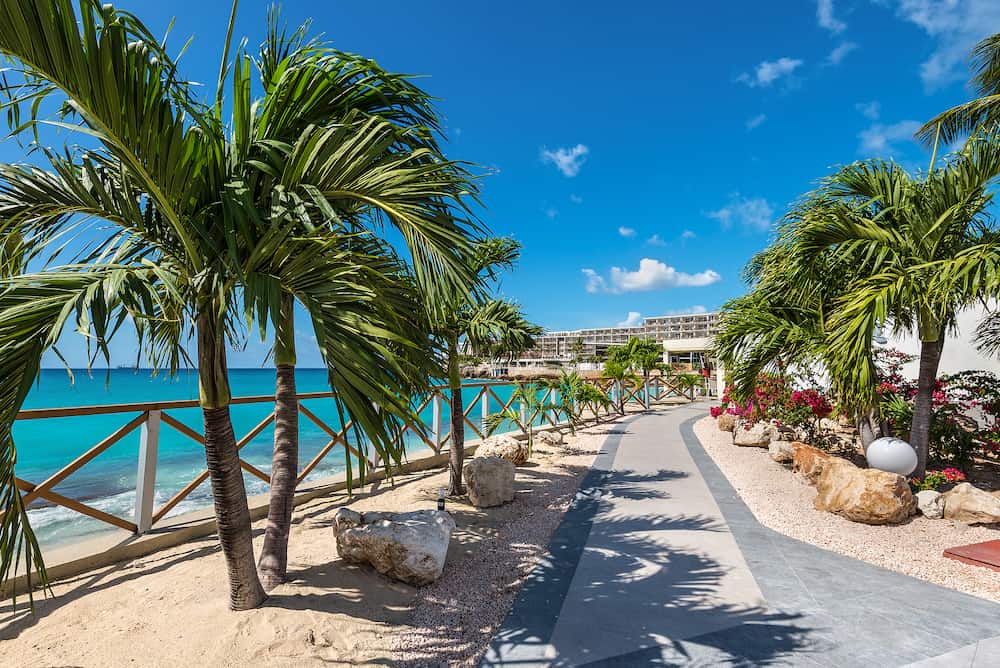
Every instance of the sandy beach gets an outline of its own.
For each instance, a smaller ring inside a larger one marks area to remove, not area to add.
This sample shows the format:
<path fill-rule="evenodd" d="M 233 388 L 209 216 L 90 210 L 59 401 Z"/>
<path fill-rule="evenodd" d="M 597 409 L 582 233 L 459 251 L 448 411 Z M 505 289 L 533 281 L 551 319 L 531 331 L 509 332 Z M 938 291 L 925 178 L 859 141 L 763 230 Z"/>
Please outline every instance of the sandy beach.
<path fill-rule="evenodd" d="M 289 551 L 290 582 L 275 589 L 263 608 L 236 614 L 226 609 L 227 595 L 223 561 L 214 536 L 54 583 L 55 597 L 37 601 L 34 616 L 23 604 L 12 614 L 8 600 L 0 616 L 0 647 L 7 666 L 150 666 L 475 665 L 573 497 L 611 423 L 584 429 L 560 448 L 537 444 L 531 462 L 518 470 L 514 503 L 481 511 L 456 500 L 447 504 L 457 523 L 443 576 L 436 584 L 420 589 L 386 579 L 370 568 L 346 565 L 338 560 L 330 523 L 336 510 L 346 504 L 359 511 L 435 508 L 438 487 L 445 485 L 445 472 L 428 472 L 398 477 L 350 500 L 341 495 L 313 500 L 296 509 Z M 255 547 L 259 554 L 262 523 L 255 523 Z"/>

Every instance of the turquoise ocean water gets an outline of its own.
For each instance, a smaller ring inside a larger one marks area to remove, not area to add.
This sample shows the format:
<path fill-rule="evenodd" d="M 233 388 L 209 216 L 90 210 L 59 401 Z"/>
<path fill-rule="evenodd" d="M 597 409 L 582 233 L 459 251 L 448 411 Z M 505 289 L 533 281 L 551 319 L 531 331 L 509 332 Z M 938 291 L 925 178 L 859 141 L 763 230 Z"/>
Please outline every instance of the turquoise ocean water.
<path fill-rule="evenodd" d="M 117 369 L 109 371 L 74 371 L 75 381 L 71 382 L 65 370 L 45 369 L 26 401 L 24 409 L 194 399 L 198 399 L 197 374 L 187 371 L 173 378 L 154 376 L 147 370 Z M 19 421 L 14 425 L 18 476 L 38 484 L 135 417 L 139 412 Z M 133 520 L 140 432 L 138 428 L 55 487 L 54 491 L 125 519 Z M 154 508 L 158 508 L 206 468 L 202 446 L 167 425 L 161 424 Z M 43 547 L 53 547 L 86 538 L 108 529 L 108 525 L 64 508 L 35 502 L 28 513 Z M 273 395 L 275 376 L 273 369 L 230 369 L 233 396 Z M 326 433 L 300 413 L 300 468 L 310 461 L 329 440 Z M 267 416 L 274 406 L 270 403 L 232 405 L 232 422 L 238 439 Z M 270 471 L 273 431 L 269 426 L 244 447 L 240 456 L 265 472 Z M 324 369 L 298 369 L 296 375 L 299 393 L 328 391 Z M 324 478 L 344 470 L 343 449 L 337 446 L 314 470 L 306 481 Z M 212 504 L 208 480 L 171 511 L 170 517 Z M 303 404 L 333 428 L 339 427 L 337 412 L 331 398 L 306 400 Z M 198 408 L 168 410 L 170 415 L 201 432 L 201 414 Z M 266 493 L 267 485 L 258 478 L 245 475 L 248 495 Z M 415 435 L 407 434 L 407 452 L 413 452 L 427 448 Z M 478 390 L 470 387 L 462 391 L 467 404 L 473 400 Z M 506 401 L 513 389 L 499 386 L 496 393 Z M 449 415 L 445 404 L 442 417 L 443 429 L 447 432 Z M 427 425 L 432 421 L 430 406 L 421 413 Z M 469 415 L 477 420 L 482 409 L 477 405 Z M 500 407 L 493 399 L 490 410 L 497 411 Z"/>

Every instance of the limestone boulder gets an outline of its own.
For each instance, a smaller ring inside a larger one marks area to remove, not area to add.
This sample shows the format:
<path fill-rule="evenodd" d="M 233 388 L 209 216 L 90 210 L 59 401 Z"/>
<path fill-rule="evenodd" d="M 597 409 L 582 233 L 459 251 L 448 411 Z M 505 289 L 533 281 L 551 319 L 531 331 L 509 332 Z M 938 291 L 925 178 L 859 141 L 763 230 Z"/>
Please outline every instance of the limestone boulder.
<path fill-rule="evenodd" d="M 767 448 L 772 440 L 776 439 L 778 432 L 774 425 L 765 422 L 760 422 L 753 425 L 742 427 L 737 427 L 734 431 L 734 444 L 738 446 Z"/>
<path fill-rule="evenodd" d="M 791 445 L 793 450 L 792 469 L 811 484 L 816 484 L 826 463 L 832 459 L 831 455 L 819 449 L 801 442 L 793 442 Z"/>
<path fill-rule="evenodd" d="M 535 440 L 540 443 L 551 446 L 559 446 L 563 444 L 563 434 L 557 430 L 541 431 L 534 436 Z"/>
<path fill-rule="evenodd" d="M 968 524 L 983 523 L 1000 523 L 1000 498 L 988 492 L 979 489 L 965 481 L 943 495 L 943 518 L 954 520 Z"/>
<path fill-rule="evenodd" d="M 475 457 L 464 467 L 463 474 L 470 502 L 477 508 L 481 508 L 498 506 L 513 500 L 515 495 L 514 487 L 515 473 L 515 465 L 510 461 L 497 457 Z"/>
<path fill-rule="evenodd" d="M 944 508 L 943 494 L 934 490 L 923 490 L 916 493 L 917 506 L 923 516 L 929 519 L 942 519 Z"/>
<path fill-rule="evenodd" d="M 916 512 L 916 503 L 906 479 L 898 474 L 872 469 L 862 469 L 842 458 L 832 458 L 823 465 L 822 473 L 816 483 L 818 493 L 814 503 L 815 509 L 837 514 L 855 522 L 875 525 L 900 523 Z"/>
<path fill-rule="evenodd" d="M 723 413 L 717 417 L 717 425 L 720 431 L 729 432 L 734 432 L 737 425 L 737 421 L 736 416 L 729 413 Z"/>
<path fill-rule="evenodd" d="M 417 586 L 429 584 L 438 579 L 443 571 L 451 535 L 456 525 L 450 514 L 444 511 L 425 510 L 397 513 L 368 512 L 360 513 L 341 507 L 334 516 L 333 529 L 339 556 L 349 563 L 369 564 L 386 576 Z"/>
<path fill-rule="evenodd" d="M 790 441 L 777 440 L 771 442 L 768 447 L 771 458 L 775 461 L 781 463 L 789 463 L 793 461 L 794 455 L 794 450 L 793 445 Z"/>
<path fill-rule="evenodd" d="M 508 460 L 516 466 L 523 465 L 528 461 L 529 455 L 527 441 L 522 441 L 509 435 L 501 435 L 487 438 L 477 450 L 475 455 L 483 457 L 498 457 Z"/>

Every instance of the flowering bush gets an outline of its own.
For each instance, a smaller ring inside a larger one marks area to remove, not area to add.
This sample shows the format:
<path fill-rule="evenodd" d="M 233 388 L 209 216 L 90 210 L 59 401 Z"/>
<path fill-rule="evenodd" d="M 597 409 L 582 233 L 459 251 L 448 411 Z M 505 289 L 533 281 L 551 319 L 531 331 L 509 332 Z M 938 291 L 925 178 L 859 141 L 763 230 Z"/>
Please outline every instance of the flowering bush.
<path fill-rule="evenodd" d="M 751 399 L 744 402 L 738 402 L 731 396 L 731 387 L 727 387 L 723 393 L 721 406 L 711 409 L 712 416 L 717 417 L 724 413 L 735 415 L 745 420 L 748 428 L 753 423 L 761 421 L 771 421 L 777 424 L 805 430 L 809 437 L 819 435 L 820 421 L 832 413 L 833 407 L 828 397 L 819 389 L 793 389 L 791 380 L 787 377 L 771 373 L 761 373 L 757 378 Z"/>
<path fill-rule="evenodd" d="M 976 456 L 1000 455 L 1000 379 L 990 372 L 966 371 L 957 374 L 942 376 L 936 381 L 932 396 L 932 408 L 929 447 L 930 460 L 967 470 Z M 894 433 L 905 439 L 908 438 L 916 389 L 912 384 L 883 382 L 879 392 L 881 413 Z"/>
<path fill-rule="evenodd" d="M 961 482 L 966 480 L 966 476 L 960 471 L 954 468 L 947 468 L 939 471 L 928 471 L 925 475 L 923 479 L 915 478 L 911 480 L 912 485 L 918 490 L 922 491 L 927 490 L 936 490 L 944 484 Z"/>

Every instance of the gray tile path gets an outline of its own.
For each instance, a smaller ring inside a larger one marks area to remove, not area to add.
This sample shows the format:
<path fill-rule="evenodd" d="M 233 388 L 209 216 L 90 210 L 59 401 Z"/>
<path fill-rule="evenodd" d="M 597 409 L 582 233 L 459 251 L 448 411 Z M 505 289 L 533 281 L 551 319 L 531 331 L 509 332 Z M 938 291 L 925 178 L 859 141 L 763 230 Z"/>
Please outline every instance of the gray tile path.
<path fill-rule="evenodd" d="M 899 666 L 1000 667 L 1000 605 L 898 574 L 785 537 L 760 525 L 701 447 L 691 427 L 708 409 L 704 403 L 633 417 L 615 428 L 606 440 L 577 497 L 551 541 L 548 556 L 530 576 L 482 662 L 482 666 L 765 666 Z"/>

